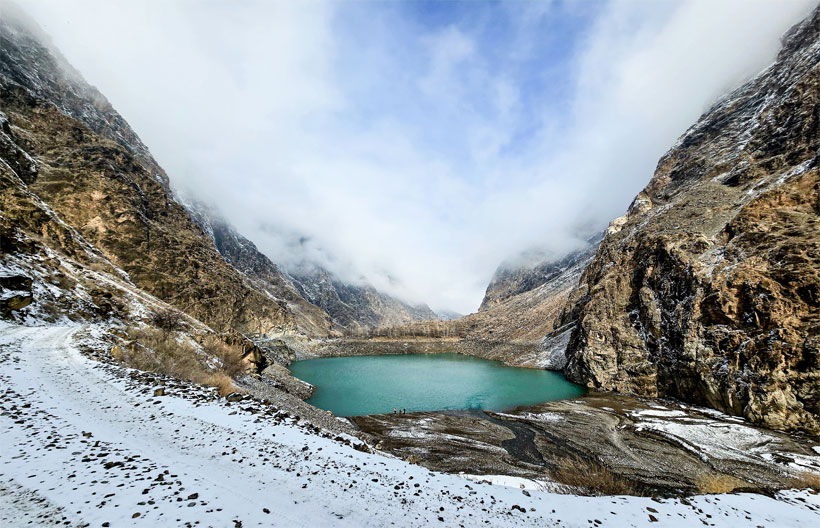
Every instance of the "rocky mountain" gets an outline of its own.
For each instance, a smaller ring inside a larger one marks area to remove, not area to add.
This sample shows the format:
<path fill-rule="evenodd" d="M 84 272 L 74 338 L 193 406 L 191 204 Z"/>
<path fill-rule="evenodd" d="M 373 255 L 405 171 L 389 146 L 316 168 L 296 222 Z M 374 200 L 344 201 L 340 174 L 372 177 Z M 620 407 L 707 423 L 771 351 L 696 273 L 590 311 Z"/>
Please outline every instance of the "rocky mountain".
<path fill-rule="evenodd" d="M 258 250 L 255 244 L 237 232 L 214 208 L 197 201 L 186 201 L 185 206 L 196 221 L 213 241 L 221 255 L 258 288 L 269 293 L 276 298 L 286 300 L 290 311 L 300 320 L 300 328 L 312 328 L 312 335 L 318 336 L 335 335 L 346 330 L 371 329 L 416 321 L 435 320 L 440 318 L 426 306 L 412 306 L 366 285 L 356 285 L 343 281 L 327 270 L 315 264 L 304 263 L 294 271 L 283 270 Z"/>
<path fill-rule="evenodd" d="M 129 310 L 119 294 L 111 291 L 113 284 L 161 299 L 220 331 L 235 329 L 254 335 L 321 332 L 329 328 L 329 322 L 298 317 L 290 298 L 276 296 L 274 288 L 261 287 L 265 272 L 247 276 L 225 261 L 213 242 L 172 195 L 168 179 L 139 138 L 102 95 L 71 68 L 38 27 L 12 4 L 4 2 L 0 24 L 0 104 L 2 132 L 0 139 L 0 200 L 3 229 L 3 277 L 17 277 L 3 280 L 4 313 L 20 318 L 43 307 L 44 301 L 53 300 L 54 317 L 98 317 L 103 311 L 124 317 Z M 76 298 L 85 302 L 73 305 L 62 290 L 73 290 Z"/>
<path fill-rule="evenodd" d="M 324 268 L 311 264 L 306 264 L 297 270 L 291 271 L 288 275 L 293 285 L 305 299 L 325 310 L 336 324 L 349 331 L 353 331 L 386 327 L 399 326 L 417 321 L 433 321 L 441 318 L 426 305 L 413 306 L 381 292 L 366 284 L 353 284 L 343 281 Z"/>
<path fill-rule="evenodd" d="M 27 193 L 44 208 L 39 214 L 55 218 L 52 223 L 68 229 L 102 261 L 136 287 L 180 309 L 218 330 L 233 328 L 257 336 L 293 333 L 316 337 L 337 334 L 345 328 L 374 327 L 438 317 L 426 307 L 413 307 L 366 286 L 348 285 L 319 268 L 289 277 L 210 208 L 199 205 L 183 205 L 171 190 L 167 176 L 132 129 L 98 90 L 86 83 L 51 44 L 49 38 L 13 4 L 4 2 L 0 33 L 0 101 L 2 105 L 2 155 L 6 171 L 4 215 L 7 228 L 63 254 L 74 239 L 64 234 L 43 238 L 44 226 L 30 209 L 22 210 L 20 194 Z"/>
<path fill-rule="evenodd" d="M 600 241 L 603 232 L 587 240 L 582 247 L 563 256 L 555 258 L 545 257 L 539 257 L 531 258 L 526 255 L 516 261 L 503 262 L 497 269 L 488 286 L 478 311 L 484 311 L 515 296 L 535 289 L 547 283 L 554 281 L 563 275 L 570 269 L 576 267 L 582 261 L 589 258 Z"/>
<path fill-rule="evenodd" d="M 459 321 L 466 327 L 466 335 L 473 339 L 522 343 L 536 343 L 559 326 L 559 319 L 570 293 L 577 287 L 581 274 L 594 255 L 600 235 L 589 239 L 584 246 L 560 258 L 544 260 L 533 265 L 519 265 L 504 263 L 498 269 L 488 287 L 478 312 L 466 316 Z"/>
<path fill-rule="evenodd" d="M 290 277 L 284 273 L 266 256 L 259 251 L 254 243 L 240 234 L 214 209 L 198 202 L 183 203 L 194 220 L 212 241 L 224 259 L 258 290 L 266 293 L 275 299 L 280 299 L 286 302 L 288 310 L 293 314 L 299 325 L 308 334 L 314 336 L 324 336 L 334 334 L 338 329 L 338 325 L 325 310 L 305 299 L 293 283 Z"/>
<path fill-rule="evenodd" d="M 449 310 L 437 310 L 435 313 L 439 319 L 444 321 L 455 320 L 460 318 L 464 316 L 464 314 Z"/>
<path fill-rule="evenodd" d="M 564 314 L 563 322 L 578 321 L 568 346 L 567 376 L 591 387 L 650 396 L 670 396 L 705 405 L 775 428 L 820 432 L 820 7 L 786 34 L 777 60 L 758 76 L 726 96 L 701 117 L 660 160 L 651 181 L 635 199 L 624 216 L 613 221 Z"/>

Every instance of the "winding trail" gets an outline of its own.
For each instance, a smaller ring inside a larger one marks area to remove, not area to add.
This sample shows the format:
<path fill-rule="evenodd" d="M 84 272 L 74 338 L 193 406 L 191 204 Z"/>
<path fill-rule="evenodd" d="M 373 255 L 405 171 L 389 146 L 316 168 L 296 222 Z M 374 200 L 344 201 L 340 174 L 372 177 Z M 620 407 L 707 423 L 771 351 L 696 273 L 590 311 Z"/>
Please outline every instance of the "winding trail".
<path fill-rule="evenodd" d="M 361 452 L 350 446 L 353 439 L 316 434 L 283 413 L 275 414 L 253 402 L 230 403 L 213 399 L 211 391 L 181 383 L 167 383 L 165 396 L 153 397 L 154 387 L 143 384 L 130 370 L 89 360 L 76 349 L 76 342 L 94 328 L 74 326 L 25 327 L 0 324 L 0 482 L 0 524 L 4 526 L 131 526 L 285 526 L 289 527 L 356 526 L 651 526 L 656 518 L 665 526 L 719 525 L 724 526 L 816 526 L 820 521 L 820 496 L 795 490 L 772 498 L 746 494 L 696 497 L 686 501 L 625 497 L 574 497 L 479 484 L 451 475 L 440 474 L 381 455 Z"/>

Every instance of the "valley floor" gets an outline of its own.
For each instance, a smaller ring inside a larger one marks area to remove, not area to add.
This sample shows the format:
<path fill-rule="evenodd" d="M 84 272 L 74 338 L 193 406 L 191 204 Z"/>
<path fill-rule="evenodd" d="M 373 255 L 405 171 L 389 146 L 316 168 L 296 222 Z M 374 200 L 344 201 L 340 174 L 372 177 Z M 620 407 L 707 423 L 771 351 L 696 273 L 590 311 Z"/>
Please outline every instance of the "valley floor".
<path fill-rule="evenodd" d="M 354 449 L 358 439 L 319 432 L 285 413 L 255 401 L 229 402 L 214 397 L 212 391 L 182 383 L 164 382 L 165 395 L 154 397 L 155 386 L 147 385 L 137 372 L 89 360 L 78 351 L 77 342 L 100 330 L 93 327 L 0 327 L 0 526 L 54 525 L 93 526 L 331 526 L 649 526 L 658 521 L 665 526 L 816 526 L 820 521 L 820 495 L 794 490 L 777 494 L 775 498 L 748 493 L 663 500 L 637 497 L 583 497 L 475 483 L 455 475 L 435 473 L 397 459 Z"/>

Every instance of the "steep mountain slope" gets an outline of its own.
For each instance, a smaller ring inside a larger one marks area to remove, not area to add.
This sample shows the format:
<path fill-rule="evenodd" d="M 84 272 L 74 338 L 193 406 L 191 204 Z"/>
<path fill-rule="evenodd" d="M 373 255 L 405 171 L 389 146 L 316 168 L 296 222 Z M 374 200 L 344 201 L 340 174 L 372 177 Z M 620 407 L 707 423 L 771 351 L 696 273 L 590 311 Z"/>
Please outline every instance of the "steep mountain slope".
<path fill-rule="evenodd" d="M 635 199 L 625 216 L 613 221 L 563 318 L 579 321 L 568 348 L 568 377 L 589 386 L 650 396 L 671 396 L 706 405 L 776 428 L 820 431 L 820 6 L 805 21 L 791 29 L 774 64 L 709 110 L 661 159 L 652 180 Z"/>
<path fill-rule="evenodd" d="M 122 283 L 131 284 L 126 277 L 122 277 L 110 262 L 78 232 L 59 218 L 47 205 L 29 190 L 20 175 L 30 182 L 36 177 L 37 164 L 16 145 L 17 138 L 4 114 L 0 113 L 0 258 L 0 318 L 22 321 L 29 319 L 51 322 L 66 318 L 74 321 L 122 316 L 128 311 L 128 301 L 106 277 L 118 277 Z"/>
<path fill-rule="evenodd" d="M 398 326 L 418 321 L 430 321 L 440 319 L 427 305 L 413 306 L 381 292 L 366 284 L 360 285 L 344 282 L 324 268 L 309 263 L 298 270 L 288 273 L 292 283 L 302 296 L 310 302 L 324 309 L 337 324 L 346 330 L 372 329 L 383 327 Z"/>
<path fill-rule="evenodd" d="M 86 265 L 96 262 L 123 270 L 128 281 L 219 330 L 235 329 L 260 336 L 288 332 L 325 332 L 329 325 L 325 322 L 302 325 L 289 309 L 287 299 L 278 298 L 266 289 L 258 287 L 225 261 L 211 240 L 174 199 L 166 177 L 137 136 L 97 90 L 89 86 L 52 47 L 41 31 L 12 5 L 4 2 L 0 22 L 0 103 L 2 110 L 3 222 L 16 238 L 27 237 L 39 248 L 32 252 L 56 251 Z"/>
<path fill-rule="evenodd" d="M 0 22 L 2 26 L 0 53 L 0 76 L 4 77 L 4 82 L 23 87 L 34 99 L 52 104 L 64 115 L 79 121 L 97 135 L 113 140 L 141 163 L 150 174 L 166 185 L 168 177 L 152 158 L 148 149 L 124 119 L 113 108 L 104 96 L 95 88 L 87 84 L 83 78 L 51 44 L 50 37 L 13 2 L 4 0 L 0 4 Z"/>
<path fill-rule="evenodd" d="M 413 307 L 370 287 L 347 284 L 314 265 L 305 272 L 286 277 L 266 255 L 207 207 L 180 205 L 171 191 L 168 178 L 127 123 L 95 88 L 89 86 L 52 46 L 47 36 L 13 4 L 3 1 L 0 30 L 0 94 L 3 113 L 2 155 L 8 169 L 19 176 L 5 181 L 5 188 L 23 187 L 100 254 L 99 258 L 124 271 L 132 283 L 221 331 L 230 328 L 261 336 L 285 332 L 314 336 L 333 335 L 346 328 L 370 328 L 438 318 L 427 306 Z M 8 216 L 8 226 L 30 224 L 24 231 L 30 235 L 42 231 L 36 220 Z M 8 200 L 7 208 L 14 210 L 18 200 Z M 62 252 L 67 248 L 47 242 Z M 17 211 L 22 217 L 31 212 Z"/>
<path fill-rule="evenodd" d="M 525 343 L 537 342 L 556 329 L 570 292 L 577 287 L 582 272 L 593 257 L 600 235 L 590 239 L 585 246 L 559 259 L 543 261 L 535 265 L 518 267 L 508 264 L 500 266 L 489 285 L 478 312 L 463 317 L 460 321 L 465 326 L 467 337 L 489 341 L 501 341 Z"/>
<path fill-rule="evenodd" d="M 513 261 L 502 263 L 497 269 L 486 290 L 478 311 L 484 311 L 515 296 L 535 289 L 547 283 L 554 281 L 571 268 L 575 267 L 582 261 L 592 256 L 603 234 L 591 238 L 582 247 L 559 258 L 544 258 L 532 259 L 535 263 L 519 264 Z"/>
<path fill-rule="evenodd" d="M 266 293 L 273 298 L 285 301 L 289 312 L 293 314 L 299 328 L 311 336 L 326 336 L 337 332 L 334 328 L 338 326 L 326 311 L 305 299 L 294 286 L 289 278 L 266 256 L 259 251 L 255 244 L 240 234 L 214 210 L 201 203 L 186 203 L 185 206 L 194 220 L 212 240 L 222 257 L 251 283 L 255 289 Z"/>
<path fill-rule="evenodd" d="M 195 200 L 184 204 L 194 219 L 213 241 L 221 255 L 259 289 L 267 292 L 277 299 L 284 299 L 299 323 L 299 327 L 312 329 L 311 335 L 323 336 L 347 330 L 369 329 L 424 320 L 437 320 L 438 316 L 426 306 L 412 306 L 366 285 L 357 285 L 344 282 L 327 270 L 314 264 L 305 263 L 295 271 L 284 271 L 258 250 L 255 244 L 237 232 L 215 209 Z"/>

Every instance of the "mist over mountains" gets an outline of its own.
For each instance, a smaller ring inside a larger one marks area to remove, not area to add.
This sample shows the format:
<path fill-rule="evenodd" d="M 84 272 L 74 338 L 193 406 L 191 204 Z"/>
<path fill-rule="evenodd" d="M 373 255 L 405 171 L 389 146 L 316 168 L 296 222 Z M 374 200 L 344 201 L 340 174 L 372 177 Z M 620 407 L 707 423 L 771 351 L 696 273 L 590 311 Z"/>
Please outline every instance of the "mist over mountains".
<path fill-rule="evenodd" d="M 225 218 L 275 262 L 287 268 L 304 261 L 314 262 L 350 283 L 365 283 L 414 304 L 425 302 L 437 310 L 475 311 L 498 263 L 525 252 L 567 253 L 622 213 L 665 149 L 721 94 L 772 61 L 782 33 L 811 7 L 804 2 L 703 2 L 644 4 L 613 2 L 604 6 L 558 3 L 455 5 L 449 11 L 424 5 L 391 3 L 345 6 L 331 2 L 242 4 L 227 15 L 221 5 L 178 2 L 171 4 L 33 0 L 25 3 L 71 62 L 108 97 L 146 142 L 177 188 L 191 190 L 203 201 L 216 204 Z M 497 27 L 516 39 L 500 39 Z"/>
<path fill-rule="evenodd" d="M 183 525 L 448 526 L 651 526 L 668 521 L 683 526 L 814 525 L 820 505 L 820 4 L 776 40 L 778 27 L 807 8 L 804 3 L 620 3 L 601 4 L 444 2 L 68 2 L 0 0 L 0 475 L 0 525 L 145 526 Z"/>

